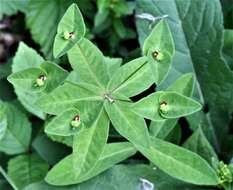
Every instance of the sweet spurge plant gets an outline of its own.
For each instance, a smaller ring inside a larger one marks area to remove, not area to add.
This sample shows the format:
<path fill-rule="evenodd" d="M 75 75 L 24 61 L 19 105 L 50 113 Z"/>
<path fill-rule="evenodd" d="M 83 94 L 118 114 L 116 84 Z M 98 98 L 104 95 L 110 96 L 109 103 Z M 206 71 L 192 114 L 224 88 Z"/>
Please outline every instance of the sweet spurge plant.
<path fill-rule="evenodd" d="M 149 14 L 152 10 L 166 13 L 167 1 L 158 1 L 157 8 L 151 10 L 153 2 L 144 0 L 138 1 L 136 13 L 148 12 L 147 16 L 138 17 L 137 23 L 142 55 L 123 64 L 121 59 L 104 56 L 96 44 L 87 38 L 87 29 L 81 12 L 76 3 L 71 4 L 67 9 L 58 24 L 53 45 L 54 61 L 46 60 L 23 42 L 20 42 L 17 52 L 13 59 L 12 72 L 6 79 L 13 85 L 18 100 L 12 103 L 8 101 L 0 101 L 0 152 L 13 157 L 8 158 L 0 154 L 0 172 L 6 180 L 0 179 L 0 189 L 7 190 L 11 188 L 15 190 L 92 190 L 96 189 L 111 190 L 181 190 L 185 189 L 194 190 L 222 189 L 233 190 L 233 165 L 220 160 L 218 155 L 225 156 L 220 152 L 223 150 L 222 137 L 215 136 L 213 116 L 208 113 L 206 100 L 207 93 L 201 84 L 205 78 L 200 78 L 199 74 L 190 70 L 184 72 L 177 67 L 177 62 L 190 61 L 194 70 L 200 69 L 194 64 L 204 58 L 200 51 L 195 52 L 191 50 L 186 54 L 186 49 L 194 46 L 196 41 L 201 42 L 197 33 L 191 44 L 180 40 L 185 37 L 179 34 L 181 27 L 160 15 L 150 23 L 153 16 Z M 120 15 L 126 13 L 128 9 L 122 12 L 117 3 L 124 7 L 121 1 L 98 1 L 98 12 L 95 21 L 95 28 L 100 21 L 108 20 L 109 9 L 119 14 L 114 22 L 121 22 Z M 204 6 L 201 1 L 177 1 L 176 11 L 180 11 L 184 7 L 196 5 Z M 194 131 L 190 136 L 181 138 L 181 121 L 190 123 L 190 128 Z M 64 56 L 68 58 L 71 69 L 66 69 L 62 63 Z M 29 113 L 37 117 L 36 122 L 30 122 Z M 228 79 L 233 82 L 233 73 L 229 70 Z M 9 160 L 5 171 L 4 159 Z M 213 91 L 218 84 L 214 84 L 209 90 Z M 212 4 L 205 0 L 207 8 Z M 214 80 L 207 75 L 206 80 Z M 216 0 L 212 3 L 219 6 Z M 209 110 L 213 104 L 209 102 Z M 171 0 L 171 6 L 176 2 Z M 215 101 L 214 96 L 209 101 Z M 145 32 L 141 34 L 143 27 Z M 232 101 L 227 103 L 233 105 Z M 207 25 L 207 21 L 202 23 Z"/>

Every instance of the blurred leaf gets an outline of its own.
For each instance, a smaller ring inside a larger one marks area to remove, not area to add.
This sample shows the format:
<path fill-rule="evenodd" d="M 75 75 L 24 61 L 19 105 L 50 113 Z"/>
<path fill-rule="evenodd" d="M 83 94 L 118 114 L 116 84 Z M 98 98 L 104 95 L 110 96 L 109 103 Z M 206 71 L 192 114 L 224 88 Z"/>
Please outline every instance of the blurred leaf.
<path fill-rule="evenodd" d="M 224 39 L 223 54 L 225 59 L 227 63 L 231 69 L 232 71 L 233 69 L 233 30 L 228 30 L 230 29 L 226 30 L 225 28 L 224 33 Z"/>
<path fill-rule="evenodd" d="M 35 154 L 30 154 L 32 155 L 21 155 L 11 159 L 10 160 L 8 163 L 8 174 L 9 176 L 13 181 L 19 189 L 21 189 L 27 185 L 32 183 L 37 182 L 42 180 L 46 174 L 47 170 L 48 170 L 49 166 L 45 163 Z"/>
<path fill-rule="evenodd" d="M 6 111 L 7 128 L 5 133 L 3 137 L 0 141 L 0 151 L 4 152 L 7 154 L 17 154 L 22 153 L 28 151 L 29 146 L 31 137 L 31 124 L 30 124 L 28 119 L 24 113 L 19 110 L 14 106 L 10 104 L 0 102 L 0 104 L 4 106 Z"/>

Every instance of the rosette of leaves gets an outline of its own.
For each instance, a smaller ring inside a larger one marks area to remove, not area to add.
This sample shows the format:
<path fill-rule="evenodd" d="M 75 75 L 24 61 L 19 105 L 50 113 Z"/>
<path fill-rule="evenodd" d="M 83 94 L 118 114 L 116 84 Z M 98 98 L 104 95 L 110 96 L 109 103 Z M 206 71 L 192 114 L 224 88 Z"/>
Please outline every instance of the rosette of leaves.
<path fill-rule="evenodd" d="M 98 0 L 97 2 L 97 6 L 98 10 L 95 16 L 94 21 L 94 26 L 93 30 L 97 35 L 98 36 L 104 39 L 104 38 L 111 41 L 109 45 L 111 55 L 112 54 L 117 52 L 115 52 L 118 48 L 118 53 L 123 54 L 124 54 L 125 50 L 126 49 L 118 44 L 123 40 L 130 39 L 132 39 L 136 37 L 134 30 L 130 28 L 126 21 L 125 23 L 123 17 L 125 17 L 133 14 L 133 11 L 135 6 L 135 2 L 131 1 L 131 2 L 124 0 Z"/>
<path fill-rule="evenodd" d="M 158 137 L 155 132 L 150 133 L 144 119 L 148 119 L 158 124 L 158 130 L 162 130 L 162 126 L 169 126 L 165 123 L 172 123 L 172 127 L 180 117 L 185 117 L 201 110 L 202 106 L 199 102 L 191 98 L 193 91 L 195 80 L 192 74 L 183 75 L 162 91 L 156 91 L 136 102 L 132 102 L 131 98 L 143 92 L 153 84 L 159 85 L 167 75 L 170 69 L 174 53 L 174 45 L 169 26 L 165 20 L 161 20 L 153 29 L 143 45 L 142 56 L 123 65 L 114 59 L 106 58 L 102 53 L 92 42 L 85 38 L 85 25 L 77 6 L 71 4 L 59 24 L 54 46 L 55 57 L 67 54 L 73 70 L 69 73 L 51 62 L 44 62 L 40 66 L 29 68 L 13 73 L 8 79 L 16 88 L 30 92 L 44 92 L 36 100 L 35 106 L 53 118 L 46 122 L 45 133 L 50 137 L 70 139 L 68 145 L 72 147 L 72 153 L 61 160 L 48 172 L 45 181 L 50 184 L 58 186 L 76 184 L 83 182 L 101 173 L 112 166 L 134 154 L 138 151 L 148 159 L 154 165 L 171 176 L 182 181 L 198 185 L 210 185 L 215 186 L 221 184 L 221 179 L 215 169 L 190 146 L 188 150 Z M 107 143 L 110 123 L 120 135 L 124 137 L 129 142 Z"/>

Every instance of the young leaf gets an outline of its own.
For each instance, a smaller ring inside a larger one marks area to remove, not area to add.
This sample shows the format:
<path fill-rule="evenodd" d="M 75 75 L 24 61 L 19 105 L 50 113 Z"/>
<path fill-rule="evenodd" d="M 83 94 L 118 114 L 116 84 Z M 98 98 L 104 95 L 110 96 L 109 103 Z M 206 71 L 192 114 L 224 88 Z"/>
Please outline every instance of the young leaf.
<path fill-rule="evenodd" d="M 27 185 L 36 182 L 41 181 L 45 176 L 48 170 L 49 166 L 35 154 L 30 154 L 32 155 L 21 155 L 11 159 L 10 160 L 8 163 L 8 174 L 9 176 L 13 181 L 19 189 L 21 189 Z"/>
<path fill-rule="evenodd" d="M 86 88 L 88 86 L 79 85 L 68 82 L 63 85 L 57 88 L 47 95 L 46 95 L 42 97 L 37 100 L 36 104 L 46 112 L 51 114 L 58 115 L 62 110 L 66 110 L 69 107 L 75 107 L 76 104 L 81 101 L 98 101 L 103 99 L 104 98 L 99 95 L 98 95 Z"/>
<path fill-rule="evenodd" d="M 96 163 L 100 157 L 102 153 L 107 140 L 109 128 L 109 120 L 105 111 L 103 107 L 99 108 L 99 112 L 97 112 L 95 119 L 91 118 L 89 122 L 87 122 L 86 127 L 81 130 L 78 134 L 74 136 L 73 145 L 73 168 L 76 178 L 79 178 L 85 174 L 92 168 L 93 168 Z"/>
<path fill-rule="evenodd" d="M 139 101 L 132 106 L 134 112 L 141 116 L 142 116 L 148 119 L 160 121 L 160 120 L 167 119 L 178 118 L 184 116 L 189 115 L 200 110 L 201 109 L 201 105 L 197 102 L 192 99 L 182 95 L 175 92 L 167 92 L 159 91 L 148 96 Z"/>
<path fill-rule="evenodd" d="M 109 117 L 115 128 L 120 134 L 131 142 L 136 146 L 138 145 L 148 147 L 149 145 L 149 135 L 145 121 L 130 110 L 131 103 L 122 102 L 118 101 L 113 103 L 107 102 L 106 101 L 104 105 Z"/>
<path fill-rule="evenodd" d="M 31 126 L 26 116 L 22 111 L 17 109 L 16 107 L 8 103 L 4 103 L 0 102 L 5 108 L 6 117 L 7 123 L 7 128 L 3 137 L 0 141 L 0 151 L 4 152 L 11 155 L 13 154 L 17 154 L 22 153 L 28 151 L 29 146 L 31 137 Z"/>
<path fill-rule="evenodd" d="M 108 75 L 106 65 L 103 63 L 105 62 L 103 54 L 100 51 L 94 44 L 87 39 L 84 38 L 76 44 L 68 53 L 68 55 L 69 61 L 72 67 L 79 75 L 79 76 L 84 82 L 99 86 L 100 88 L 104 89 L 107 84 L 108 80 Z"/>
<path fill-rule="evenodd" d="M 63 112 L 57 116 L 51 121 L 46 125 L 45 130 L 46 133 L 52 135 L 65 136 L 69 136 L 77 134 L 83 127 L 83 120 L 82 115 L 77 109 L 73 108 L 74 109 L 68 109 Z M 75 121 L 75 117 L 79 117 L 79 120 L 81 120 L 76 122 L 80 122 L 80 125 L 76 127 L 72 127 L 72 121 Z"/>
<path fill-rule="evenodd" d="M 200 155 L 201 156 L 210 163 L 211 163 L 213 157 L 218 160 L 218 158 L 214 150 L 206 138 L 200 126 L 185 142 L 183 145 L 183 147 L 188 149 Z"/>
<path fill-rule="evenodd" d="M 57 30 L 57 34 L 56 34 L 54 43 L 53 52 L 55 58 L 59 57 L 63 55 L 70 49 L 79 41 L 84 37 L 86 31 L 84 21 L 81 13 L 77 5 L 76 4 L 72 4 L 67 10 L 59 23 Z"/>
<path fill-rule="evenodd" d="M 183 181 L 195 184 L 202 185 L 216 185 L 219 183 L 218 178 L 215 172 L 211 167 L 206 161 L 196 154 L 183 148 L 156 138 L 151 138 L 151 147 L 149 148 L 140 147 L 140 152 L 142 152 L 151 162 L 157 166 L 162 170 L 172 176 Z"/>
<path fill-rule="evenodd" d="M 161 82 L 166 76 L 170 68 L 172 62 L 172 58 L 174 53 L 174 44 L 172 36 L 168 25 L 166 21 L 162 20 L 157 24 L 151 32 L 150 34 L 145 41 L 143 47 L 143 54 L 147 56 L 150 63 L 155 82 L 157 84 L 161 83 Z"/>
<path fill-rule="evenodd" d="M 128 97 L 130 97 L 136 95 L 150 87 L 153 83 L 153 78 L 151 74 L 151 70 L 147 62 L 147 61 L 146 57 L 142 57 L 131 61 L 120 67 L 115 73 L 108 84 L 108 88 L 107 86 L 108 91 L 109 91 L 113 93 L 121 93 Z"/>
<path fill-rule="evenodd" d="M 136 150 L 132 144 L 125 142 L 127 143 L 115 143 L 107 144 L 104 148 L 103 152 L 95 167 L 86 174 L 83 176 L 79 176 L 82 178 L 76 178 L 74 173 L 73 172 L 73 167 L 72 162 L 73 156 L 71 155 L 68 156 L 59 162 L 47 175 L 45 179 L 49 184 L 57 185 L 61 185 L 76 184 L 86 180 L 97 175 L 102 172 L 111 167 L 115 164 L 125 159 L 134 154 L 135 154 Z"/>

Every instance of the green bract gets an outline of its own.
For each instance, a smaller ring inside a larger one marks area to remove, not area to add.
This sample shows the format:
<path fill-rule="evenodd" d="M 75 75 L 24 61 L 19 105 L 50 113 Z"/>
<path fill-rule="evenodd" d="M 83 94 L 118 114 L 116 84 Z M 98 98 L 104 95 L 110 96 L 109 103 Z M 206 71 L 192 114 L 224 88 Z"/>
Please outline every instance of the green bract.
<path fill-rule="evenodd" d="M 76 4 L 72 4 L 67 10 L 66 12 L 60 21 L 58 25 L 57 32 L 54 43 L 53 51 L 54 57 L 59 57 L 63 55 L 70 49 L 80 40 L 84 37 L 86 29 L 85 30 L 85 25 L 80 11 Z"/>

